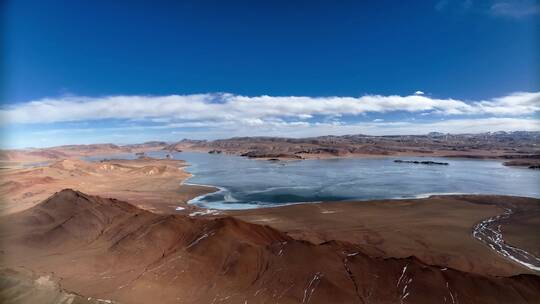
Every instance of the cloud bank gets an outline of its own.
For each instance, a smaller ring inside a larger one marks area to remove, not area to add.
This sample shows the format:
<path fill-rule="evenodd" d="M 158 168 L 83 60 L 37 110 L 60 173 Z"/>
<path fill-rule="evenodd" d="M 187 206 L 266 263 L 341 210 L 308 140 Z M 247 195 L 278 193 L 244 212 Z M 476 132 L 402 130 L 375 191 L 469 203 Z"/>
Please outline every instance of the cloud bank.
<path fill-rule="evenodd" d="M 94 98 L 88 97 L 76 97 L 48 98 L 10 106 L 0 110 L 0 116 L 4 124 L 23 124 L 102 120 L 107 119 L 121 119 L 188 122 L 195 123 L 203 121 L 224 122 L 241 122 L 250 121 L 254 123 L 295 119 L 302 120 L 316 116 L 328 116 L 359 115 L 375 113 L 407 112 L 417 114 L 451 116 L 459 115 L 516 116 L 531 115 L 540 111 L 540 92 L 520 92 L 489 100 L 471 101 L 432 98 L 418 93 L 407 96 L 392 95 L 388 96 L 376 95 L 369 95 L 358 97 L 342 97 L 260 96 L 252 97 L 229 94 L 207 94 L 156 96 L 111 96 Z"/>
<path fill-rule="evenodd" d="M 229 138 L 235 136 L 268 136 L 301 137 L 327 135 L 361 134 L 376 135 L 424 134 L 432 131 L 452 133 L 472 133 L 505 130 L 510 131 L 522 130 L 531 131 L 540 131 L 540 92 L 519 92 L 487 100 L 469 101 L 449 98 L 445 99 L 434 98 L 420 90 L 408 96 L 390 95 L 370 95 L 355 97 L 257 96 L 253 97 L 230 94 L 210 94 L 151 96 L 120 96 L 88 97 L 72 96 L 57 98 L 47 98 L 0 108 L 0 117 L 6 140 L 0 144 L 6 147 L 51 146 L 64 144 L 110 142 L 123 144 L 153 140 L 178 140 L 182 138 L 205 139 Z"/>

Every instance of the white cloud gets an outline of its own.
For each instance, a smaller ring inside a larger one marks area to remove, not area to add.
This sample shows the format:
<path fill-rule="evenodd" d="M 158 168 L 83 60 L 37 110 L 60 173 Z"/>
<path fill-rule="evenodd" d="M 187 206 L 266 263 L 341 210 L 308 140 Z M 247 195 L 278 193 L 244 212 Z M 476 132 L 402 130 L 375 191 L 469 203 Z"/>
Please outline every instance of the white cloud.
<path fill-rule="evenodd" d="M 392 121 L 362 122 L 349 124 L 337 123 L 305 123 L 301 125 L 294 123 L 287 123 L 257 126 L 257 127 L 244 128 L 237 126 L 222 127 L 218 129 L 209 130 L 203 129 L 197 132 L 184 132 L 182 137 L 215 138 L 226 138 L 236 136 L 256 136 L 263 135 L 270 136 L 303 137 L 329 135 L 363 134 L 370 135 L 393 135 L 416 134 L 426 134 L 434 131 L 438 132 L 458 134 L 459 133 L 474 133 L 498 131 L 540 131 L 540 124 L 538 120 L 533 119 L 511 118 L 494 118 L 468 119 L 454 119 L 435 121 Z M 181 135 L 182 131 L 176 134 Z"/>
<path fill-rule="evenodd" d="M 497 1 L 490 7 L 490 11 L 492 15 L 496 16 L 512 18 L 516 18 L 517 19 L 538 14 L 540 11 L 540 7 L 535 0 L 516 0 L 508 1 Z"/>
<path fill-rule="evenodd" d="M 98 133 L 125 132 L 122 134 L 137 133 L 143 131 L 164 130 L 171 129 L 174 134 L 185 134 L 192 135 L 185 137 L 206 139 L 225 138 L 236 136 L 253 136 L 266 135 L 292 137 L 301 137 L 310 136 L 356 134 L 380 135 L 425 134 L 434 131 L 449 133 L 473 133 L 497 131 L 540 131 L 540 123 L 537 119 L 529 118 L 503 118 L 493 117 L 491 118 L 465 119 L 453 119 L 433 121 L 385 121 L 381 119 L 376 119 L 370 122 L 361 122 L 346 124 L 339 122 L 318 122 L 310 123 L 303 121 L 297 121 L 287 122 L 281 121 L 252 123 L 251 121 L 245 121 L 241 123 L 220 123 L 204 122 L 199 125 L 189 124 L 173 124 L 151 127 L 137 126 L 102 128 L 74 129 L 57 129 L 31 132 L 31 134 L 39 136 L 68 134 L 77 133 L 83 134 L 90 133 Z M 187 127 L 197 127 L 188 131 L 176 129 Z"/>
<path fill-rule="evenodd" d="M 20 124 L 89 121 L 112 119 L 180 123 L 214 122 L 219 123 L 244 123 L 255 125 L 274 121 L 299 119 L 304 120 L 309 119 L 316 115 L 323 117 L 339 117 L 345 115 L 357 115 L 369 113 L 386 113 L 400 111 L 415 113 L 429 113 L 441 115 L 476 115 L 499 116 L 517 116 L 530 115 L 540 111 L 540 92 L 520 92 L 493 99 L 467 102 L 456 99 L 439 99 L 420 95 L 398 96 L 367 95 L 359 97 L 341 97 L 261 96 L 252 97 L 229 94 L 211 94 L 152 96 L 133 96 L 79 97 L 48 98 L 5 107 L 0 110 L 0 117 L 4 125 L 19 123 Z"/>
<path fill-rule="evenodd" d="M 371 135 L 389 135 L 426 134 L 433 131 L 447 133 L 474 133 L 496 131 L 540 131 L 540 124 L 538 120 L 530 118 L 493 118 L 467 119 L 452 119 L 426 122 L 422 121 L 384 121 L 362 122 L 350 124 L 327 122 L 308 123 L 302 121 L 288 122 L 278 121 L 270 123 L 248 125 L 228 123 L 206 124 L 204 128 L 189 129 L 189 131 L 176 129 L 179 125 L 168 125 L 149 128 L 147 127 L 135 126 L 116 128 L 58 129 L 29 132 L 24 136 L 8 133 L 8 140 L 1 143 L 6 148 L 19 148 L 31 146 L 53 146 L 67 144 L 81 144 L 111 142 L 119 144 L 135 143 L 153 140 L 159 140 L 176 141 L 183 138 L 200 139 L 209 139 L 228 138 L 236 136 L 270 136 L 293 137 L 306 137 L 328 135 L 362 134 Z"/>
<path fill-rule="evenodd" d="M 418 95 L 423 95 L 426 94 L 422 91 L 417 91 L 413 94 Z"/>

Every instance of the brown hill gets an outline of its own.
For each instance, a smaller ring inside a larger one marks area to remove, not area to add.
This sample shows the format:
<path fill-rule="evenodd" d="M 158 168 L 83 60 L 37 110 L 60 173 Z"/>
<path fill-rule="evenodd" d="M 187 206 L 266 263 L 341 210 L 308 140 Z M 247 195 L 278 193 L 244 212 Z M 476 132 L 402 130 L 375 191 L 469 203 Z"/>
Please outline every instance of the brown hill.
<path fill-rule="evenodd" d="M 135 153 L 161 150 L 169 145 L 164 142 L 153 141 L 140 144 L 135 144 L 120 146 L 108 143 L 102 144 L 74 145 L 67 145 L 45 148 L 36 148 L 9 150 L 0 150 L 0 160 L 10 162 L 28 162 L 51 161 L 69 158 L 77 158 L 95 155 L 111 155 L 123 153 Z"/>
<path fill-rule="evenodd" d="M 251 137 L 239 137 L 209 141 L 191 140 L 183 140 L 165 147 L 165 149 L 173 151 L 213 151 L 241 155 L 246 157 L 267 159 L 271 158 L 290 159 L 385 155 L 445 156 L 454 157 L 513 159 L 519 160 L 526 159 L 536 159 L 540 157 L 540 152 L 536 144 L 540 137 L 540 132 L 517 132 L 504 132 L 469 134 L 453 134 L 431 133 L 427 135 L 373 136 L 365 135 L 323 136 L 307 138 Z"/>
<path fill-rule="evenodd" d="M 20 213 L 2 217 L 1 222 L 4 226 L 0 235 L 4 249 L 1 260 L 4 267 L 16 268 L 21 265 L 35 273 L 53 273 L 64 290 L 95 299 L 107 299 L 124 303 L 537 303 L 540 296 L 540 277 L 532 275 L 505 277 L 484 276 L 425 264 L 413 257 L 400 259 L 373 258 L 362 253 L 362 247 L 342 242 L 330 241 L 318 245 L 298 240 L 267 226 L 252 224 L 230 217 L 207 219 L 173 215 L 159 215 L 140 209 L 122 201 L 91 196 L 72 190 L 62 190 L 37 206 Z M 10 298 L 1 300 L 9 304 Z"/>
<path fill-rule="evenodd" d="M 36 166 L 4 169 L 0 175 L 0 195 L 3 199 L 0 209 L 0 214 L 15 213 L 36 205 L 49 197 L 54 193 L 66 188 L 75 188 L 91 194 L 117 198 L 133 203 L 142 208 L 158 212 L 175 212 L 176 207 L 183 204 L 187 213 L 188 207 L 184 203 L 195 197 L 216 190 L 211 187 L 180 184 L 191 175 L 184 171 L 185 162 L 177 160 L 147 158 L 128 160 L 115 159 L 92 162 L 76 159 L 66 159 L 54 161 Z"/>

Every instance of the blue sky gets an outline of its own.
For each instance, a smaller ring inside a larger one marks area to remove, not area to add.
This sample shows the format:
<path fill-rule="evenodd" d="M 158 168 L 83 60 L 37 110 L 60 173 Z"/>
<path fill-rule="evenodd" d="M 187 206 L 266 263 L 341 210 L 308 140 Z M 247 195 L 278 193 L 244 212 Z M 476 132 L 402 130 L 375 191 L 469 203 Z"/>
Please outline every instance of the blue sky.
<path fill-rule="evenodd" d="M 13 1 L 3 1 L 3 65 L 2 109 L 3 147 L 19 147 L 102 142 L 128 143 L 149 140 L 178 140 L 184 138 L 219 138 L 242 135 L 310 136 L 329 134 L 421 134 L 431 131 L 454 132 L 476 132 L 506 130 L 539 130 L 540 93 L 539 6 L 535 1 L 469 0 L 411 1 L 241 1 L 91 1 Z"/>

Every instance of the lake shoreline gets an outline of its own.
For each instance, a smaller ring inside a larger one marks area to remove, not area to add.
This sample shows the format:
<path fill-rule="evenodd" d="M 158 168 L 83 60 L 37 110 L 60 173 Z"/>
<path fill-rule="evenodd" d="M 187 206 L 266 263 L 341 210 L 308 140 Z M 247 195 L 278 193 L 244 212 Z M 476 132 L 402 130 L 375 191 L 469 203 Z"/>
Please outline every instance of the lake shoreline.
<path fill-rule="evenodd" d="M 299 161 L 269 162 L 232 155 L 215 155 L 198 152 L 182 152 L 173 154 L 173 158 L 184 159 L 189 164 L 185 169 L 193 175 L 184 183 L 217 187 L 220 191 L 206 193 L 189 201 L 188 204 L 203 208 L 222 210 L 230 210 L 275 207 L 294 204 L 324 201 L 367 201 L 375 199 L 406 199 L 424 197 L 431 195 L 464 194 L 504 195 L 540 197 L 539 193 L 510 189 L 504 191 L 507 187 L 501 187 L 510 176 L 528 185 L 539 178 L 535 171 L 504 167 L 499 160 L 484 160 L 445 158 L 433 158 L 424 164 L 424 158 L 412 158 L 406 161 L 398 161 L 393 157 L 347 158 Z M 487 179 L 487 184 L 480 187 L 473 187 L 468 180 L 470 172 L 476 172 L 480 180 Z M 431 165 L 431 163 L 439 164 L 444 162 L 445 166 Z M 390 185 L 390 190 L 378 191 Z M 522 186 L 526 190 L 535 188 Z"/>

